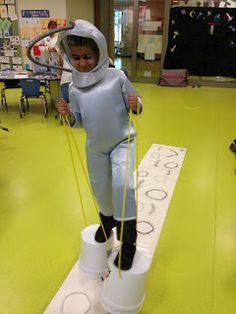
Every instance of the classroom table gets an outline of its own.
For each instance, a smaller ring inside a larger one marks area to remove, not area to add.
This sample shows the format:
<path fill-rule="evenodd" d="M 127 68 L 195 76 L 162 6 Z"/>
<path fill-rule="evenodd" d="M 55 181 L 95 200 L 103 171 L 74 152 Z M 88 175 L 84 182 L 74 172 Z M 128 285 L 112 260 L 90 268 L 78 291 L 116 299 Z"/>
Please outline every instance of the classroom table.
<path fill-rule="evenodd" d="M 5 89 L 21 88 L 20 85 L 20 80 L 23 79 L 30 78 L 34 78 L 41 81 L 45 87 L 45 93 L 49 93 L 51 101 L 51 105 L 53 106 L 57 97 L 60 95 L 60 76 L 58 75 L 53 75 L 49 72 L 41 73 L 32 73 L 32 71 L 25 71 L 3 70 L 5 71 L 0 71 L 0 82 L 3 82 L 6 86 L 1 89 L 1 100 L 3 107 L 4 105 L 7 111 L 7 102 L 5 94 Z"/>

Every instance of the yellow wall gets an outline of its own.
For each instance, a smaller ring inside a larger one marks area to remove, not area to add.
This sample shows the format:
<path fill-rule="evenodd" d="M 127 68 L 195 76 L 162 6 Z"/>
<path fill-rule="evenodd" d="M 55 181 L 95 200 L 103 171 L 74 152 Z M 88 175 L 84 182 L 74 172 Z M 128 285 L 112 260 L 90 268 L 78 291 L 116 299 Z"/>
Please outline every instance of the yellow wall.
<path fill-rule="evenodd" d="M 67 21 L 72 21 L 78 19 L 78 18 L 87 20 L 93 23 L 94 21 L 94 12 L 93 5 L 94 1 L 92 0 L 66 0 L 66 9 Z"/>

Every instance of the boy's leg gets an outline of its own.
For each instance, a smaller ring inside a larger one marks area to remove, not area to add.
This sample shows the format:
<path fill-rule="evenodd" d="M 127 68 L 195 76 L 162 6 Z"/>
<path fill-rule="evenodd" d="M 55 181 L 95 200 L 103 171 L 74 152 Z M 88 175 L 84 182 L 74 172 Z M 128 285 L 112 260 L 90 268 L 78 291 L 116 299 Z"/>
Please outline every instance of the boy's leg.
<path fill-rule="evenodd" d="M 95 240 L 100 243 L 102 243 L 104 242 L 110 237 L 112 229 L 116 226 L 116 222 L 113 217 L 114 216 L 106 216 L 100 213 L 100 218 L 103 225 L 104 229 L 100 225 L 95 234 Z M 105 236 L 104 231 L 105 229 L 106 237 Z"/>
<path fill-rule="evenodd" d="M 136 240 L 137 236 L 136 225 L 136 206 L 135 195 L 134 178 L 133 174 L 134 170 L 135 150 L 135 145 L 134 140 L 131 140 L 129 148 L 129 159 L 126 163 L 126 154 L 128 146 L 127 141 L 124 141 L 117 146 L 111 153 L 112 169 L 112 185 L 113 189 L 114 209 L 114 217 L 117 221 L 117 233 L 118 241 L 120 237 L 122 214 L 122 209 L 124 188 L 124 184 L 126 184 L 126 198 L 124 218 L 124 226 L 122 242 L 121 261 L 121 270 L 127 270 L 131 268 L 136 249 Z M 118 267 L 119 252 L 114 262 Z M 127 182 L 126 182 L 126 167 L 128 167 L 128 175 Z"/>
<path fill-rule="evenodd" d="M 111 156 L 112 170 L 112 188 L 114 208 L 114 220 L 121 221 L 124 217 L 124 220 L 129 220 L 136 219 L 137 212 L 136 209 L 135 192 L 134 171 L 135 149 L 135 144 L 134 139 L 132 139 L 129 146 L 129 159 L 127 163 L 126 159 L 126 155 L 128 147 L 127 140 L 122 142 L 114 148 L 110 155 Z M 124 188 L 125 183 L 126 185 L 126 199 L 124 212 L 124 216 L 123 218 L 122 213 Z M 128 176 L 126 179 L 126 169 L 128 166 Z"/>
<path fill-rule="evenodd" d="M 137 235 L 136 224 L 136 220 L 131 220 L 129 221 L 125 221 L 124 223 L 123 236 L 122 242 L 123 241 L 121 253 L 121 264 L 120 266 L 122 270 L 127 270 L 131 268 L 132 266 L 133 260 L 136 250 L 136 243 Z M 121 222 L 117 222 L 117 234 L 118 240 L 120 240 L 121 224 Z M 119 258 L 120 252 L 119 252 L 116 257 L 114 263 L 118 268 L 119 265 Z"/>
<path fill-rule="evenodd" d="M 111 170 L 111 166 L 109 154 L 93 154 L 87 153 L 87 160 L 89 176 L 92 188 L 98 205 L 100 210 L 100 217 L 104 227 L 106 234 L 107 238 L 109 238 L 112 228 L 115 227 L 115 222 L 113 218 L 113 212 L 112 191 Z M 100 226 L 97 231 L 95 235 L 95 240 L 98 242 L 105 242 L 106 240 L 102 227 Z"/>

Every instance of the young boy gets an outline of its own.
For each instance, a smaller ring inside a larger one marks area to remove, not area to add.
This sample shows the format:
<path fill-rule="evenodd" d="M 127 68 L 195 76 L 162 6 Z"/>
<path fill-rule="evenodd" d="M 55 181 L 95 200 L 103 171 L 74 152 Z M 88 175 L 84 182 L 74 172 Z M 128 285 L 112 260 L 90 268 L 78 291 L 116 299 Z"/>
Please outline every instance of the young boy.
<path fill-rule="evenodd" d="M 133 177 L 135 154 L 135 130 L 131 125 L 130 158 L 126 166 L 126 157 L 129 119 L 128 113 L 130 109 L 136 113 L 139 107 L 141 112 L 142 105 L 140 96 L 132 86 L 124 73 L 120 70 L 113 68 L 109 68 L 109 59 L 105 37 L 98 29 L 87 21 L 77 20 L 73 29 L 61 33 L 59 37 L 59 46 L 61 54 L 72 67 L 72 82 L 69 89 L 70 102 L 69 106 L 64 100 L 58 100 L 56 105 L 59 112 L 68 118 L 72 127 L 84 127 L 87 135 L 86 151 L 89 176 L 93 191 L 100 209 L 100 216 L 108 239 L 112 229 L 116 226 L 118 239 L 120 235 L 122 215 L 122 204 L 125 179 L 125 172 L 127 166 L 129 173 L 127 183 L 122 252 L 121 257 L 121 269 L 126 270 L 131 268 L 136 249 L 136 240 L 137 236 L 136 225 L 136 211 L 134 181 Z M 100 243 L 107 241 L 100 225 L 95 235 L 95 240 Z M 118 254 L 114 262 L 118 266 Z"/>

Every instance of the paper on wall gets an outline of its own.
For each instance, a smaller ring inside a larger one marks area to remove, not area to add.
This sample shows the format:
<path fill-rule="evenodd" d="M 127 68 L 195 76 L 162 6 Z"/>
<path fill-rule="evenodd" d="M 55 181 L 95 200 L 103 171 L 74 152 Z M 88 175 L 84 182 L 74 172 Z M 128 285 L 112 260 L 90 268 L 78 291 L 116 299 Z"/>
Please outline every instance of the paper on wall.
<path fill-rule="evenodd" d="M 14 50 L 13 50 L 8 49 L 4 50 L 4 55 L 7 57 L 14 57 Z"/>
<path fill-rule="evenodd" d="M 138 37 L 138 52 L 141 53 L 145 53 L 145 48 L 149 46 L 150 45 L 154 45 L 155 47 L 155 53 L 159 53 L 159 55 L 162 51 L 162 35 L 153 35 L 139 34 Z"/>
<path fill-rule="evenodd" d="M 12 15 L 8 17 L 12 20 L 10 21 L 16 21 L 18 18 L 19 17 L 15 14 Z"/>
<path fill-rule="evenodd" d="M 20 45 L 20 37 L 18 36 L 10 36 L 10 44 L 13 45 Z"/>
<path fill-rule="evenodd" d="M 6 64 L 10 63 L 10 58 L 5 56 L 0 56 L 0 63 L 3 64 L 1 63 L 6 63 Z"/>
<path fill-rule="evenodd" d="M 10 36 L 9 30 L 4 30 L 4 36 L 3 34 L 4 38 L 9 38 Z"/>
<path fill-rule="evenodd" d="M 152 43 L 149 44 L 149 45 L 145 47 L 144 55 L 144 59 L 147 60 L 155 60 L 155 56 L 156 48 L 154 44 Z"/>
<path fill-rule="evenodd" d="M 23 69 L 23 67 L 18 65 L 13 65 L 13 69 L 15 70 L 19 70 L 18 71 Z"/>
<path fill-rule="evenodd" d="M 15 15 L 16 14 L 15 5 L 8 5 L 8 15 L 11 16 Z"/>
<path fill-rule="evenodd" d="M 1 70 L 6 69 L 10 69 L 10 64 L 1 64 Z"/>
<path fill-rule="evenodd" d="M 7 6 L 5 5 L 0 5 L 0 14 L 1 18 L 7 18 L 8 16 Z"/>
<path fill-rule="evenodd" d="M 21 64 L 22 64 L 22 59 L 19 57 L 12 57 L 12 63 L 16 65 Z"/>
<path fill-rule="evenodd" d="M 5 0 L 5 4 L 15 4 L 15 0 Z"/>

